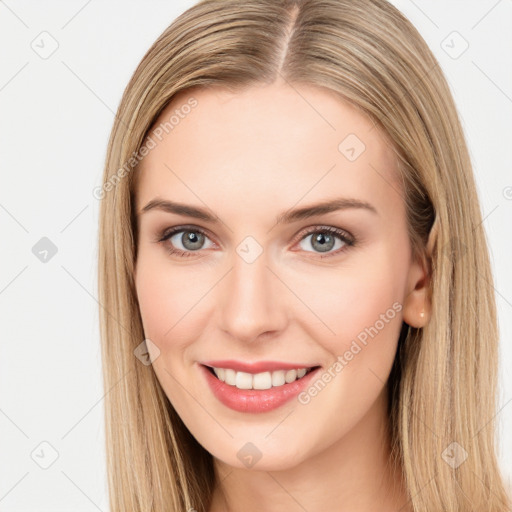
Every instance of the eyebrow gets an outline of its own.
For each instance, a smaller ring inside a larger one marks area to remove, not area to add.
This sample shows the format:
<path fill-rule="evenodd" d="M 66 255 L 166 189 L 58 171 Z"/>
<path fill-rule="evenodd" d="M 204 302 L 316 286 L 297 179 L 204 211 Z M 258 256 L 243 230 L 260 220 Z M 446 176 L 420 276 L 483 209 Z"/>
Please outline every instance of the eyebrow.
<path fill-rule="evenodd" d="M 290 223 L 325 214 L 341 210 L 354 209 L 363 209 L 379 216 L 379 214 L 376 208 L 368 202 L 352 198 L 335 198 L 335 199 L 295 209 L 288 210 L 278 215 L 276 219 L 276 224 Z M 212 214 L 205 209 L 194 206 L 157 198 L 155 198 L 147 203 L 137 215 L 137 217 L 151 210 L 159 210 L 170 213 L 192 217 L 207 222 L 216 223 L 219 218 Z"/>

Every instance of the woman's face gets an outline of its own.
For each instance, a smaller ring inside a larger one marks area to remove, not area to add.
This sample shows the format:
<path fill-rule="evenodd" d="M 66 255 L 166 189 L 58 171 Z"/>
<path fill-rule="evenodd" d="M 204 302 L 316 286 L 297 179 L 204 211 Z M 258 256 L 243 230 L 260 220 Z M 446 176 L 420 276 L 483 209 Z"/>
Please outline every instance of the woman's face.
<path fill-rule="evenodd" d="M 385 422 L 386 382 L 393 362 L 402 321 L 419 327 L 424 300 L 423 268 L 412 259 L 394 153 L 379 129 L 359 111 L 322 89 L 278 83 L 233 94 L 221 89 L 185 91 L 175 98 L 156 122 L 140 172 L 135 199 L 140 231 L 135 280 L 143 325 L 156 374 L 164 392 L 194 437 L 216 458 L 232 466 L 274 470 L 290 468 L 350 439 L 370 449 L 377 440 L 372 434 Z M 181 208 L 145 207 L 155 199 L 188 206 Z M 294 382 L 292 369 L 321 367 Z M 226 384 L 205 368 L 204 363 L 225 369 L 218 372 Z M 335 207 L 307 212 L 316 205 L 336 202 Z"/>

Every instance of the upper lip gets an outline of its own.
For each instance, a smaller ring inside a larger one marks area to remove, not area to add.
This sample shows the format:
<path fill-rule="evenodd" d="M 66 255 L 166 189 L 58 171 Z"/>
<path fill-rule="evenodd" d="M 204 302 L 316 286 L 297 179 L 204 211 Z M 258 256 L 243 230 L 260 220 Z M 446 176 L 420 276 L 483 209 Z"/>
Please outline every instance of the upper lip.
<path fill-rule="evenodd" d="M 320 365 L 315 364 L 315 365 L 300 363 L 294 363 L 274 361 L 267 361 L 247 362 L 232 360 L 212 360 L 202 362 L 200 363 L 206 366 L 218 368 L 232 369 L 238 371 L 255 374 L 267 371 L 286 370 L 306 368 L 306 369 L 315 367 Z"/>

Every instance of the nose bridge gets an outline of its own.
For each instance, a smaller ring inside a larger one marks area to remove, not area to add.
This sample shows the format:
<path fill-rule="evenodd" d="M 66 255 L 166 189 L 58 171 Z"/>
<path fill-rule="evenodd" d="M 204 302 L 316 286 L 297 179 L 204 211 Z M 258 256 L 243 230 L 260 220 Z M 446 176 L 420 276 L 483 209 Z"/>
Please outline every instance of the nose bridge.
<path fill-rule="evenodd" d="M 279 298 L 277 279 L 267 267 L 269 263 L 266 252 L 260 247 L 250 240 L 240 244 L 233 256 L 232 268 L 222 287 L 222 297 L 219 303 L 221 310 L 220 314 L 223 329 L 233 337 L 241 341 L 250 341 L 256 339 L 260 334 L 278 331 L 283 329 L 286 316 L 284 305 Z"/>

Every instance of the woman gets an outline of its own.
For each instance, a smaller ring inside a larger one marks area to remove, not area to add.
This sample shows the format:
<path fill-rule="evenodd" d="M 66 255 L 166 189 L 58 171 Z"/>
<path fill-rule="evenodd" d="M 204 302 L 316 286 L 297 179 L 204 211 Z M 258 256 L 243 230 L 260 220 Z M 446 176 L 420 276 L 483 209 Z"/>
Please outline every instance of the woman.
<path fill-rule="evenodd" d="M 190 510 L 214 512 L 244 510 L 509 511 L 510 507 L 496 460 L 494 441 L 496 405 L 498 330 L 488 254 L 470 159 L 454 103 L 439 65 L 421 36 L 396 8 L 383 0 L 203 0 L 176 19 L 146 53 L 125 90 L 110 139 L 104 177 L 99 239 L 99 289 L 105 388 L 107 450 L 111 509 L 139 511 Z"/>

